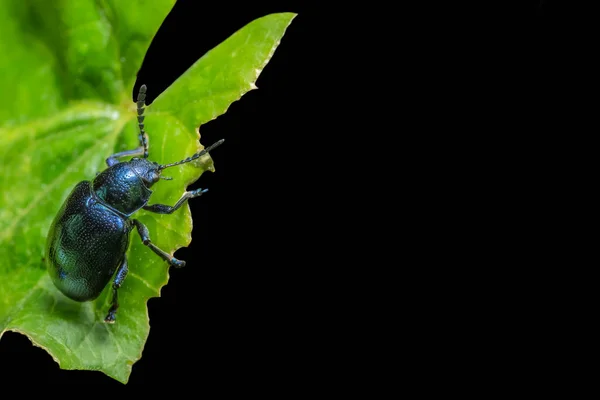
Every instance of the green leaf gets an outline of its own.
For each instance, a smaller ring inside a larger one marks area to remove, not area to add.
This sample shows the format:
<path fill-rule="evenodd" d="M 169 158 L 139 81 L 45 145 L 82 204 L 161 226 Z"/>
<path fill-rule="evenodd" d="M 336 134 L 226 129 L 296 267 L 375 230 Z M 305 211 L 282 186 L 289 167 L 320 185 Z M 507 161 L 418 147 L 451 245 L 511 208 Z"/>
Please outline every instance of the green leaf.
<path fill-rule="evenodd" d="M 66 298 L 53 285 L 42 261 L 46 236 L 54 215 L 77 182 L 91 179 L 105 167 L 104 161 L 108 155 L 138 146 L 135 106 L 130 97 L 135 78 L 152 38 L 174 4 L 174 0 L 128 0 L 80 0 L 76 2 L 64 0 L 0 0 L 0 91 L 0 225 L 0 338 L 5 331 L 23 332 L 36 345 L 44 348 L 63 369 L 99 370 L 124 384 L 128 381 L 132 366 L 139 359 L 149 332 L 147 300 L 160 296 L 160 290 L 168 281 L 168 265 L 151 252 L 133 233 L 128 254 L 129 274 L 119 292 L 120 308 L 114 326 L 103 323 L 110 302 L 109 286 L 94 302 L 79 303 Z M 202 149 L 198 127 L 225 112 L 231 103 L 253 88 L 257 77 L 273 54 L 295 14 L 281 13 L 269 15 L 251 22 L 199 60 L 148 107 L 145 120 L 150 143 L 150 158 L 160 163 L 178 161 Z M 191 239 L 192 217 L 187 205 L 170 216 L 140 212 L 136 215 L 149 229 L 153 243 L 170 253 L 189 244 Z M 205 171 L 214 169 L 211 157 L 205 156 L 195 162 L 169 169 L 173 181 L 161 181 L 153 187 L 152 203 L 174 204 L 189 185 Z"/>

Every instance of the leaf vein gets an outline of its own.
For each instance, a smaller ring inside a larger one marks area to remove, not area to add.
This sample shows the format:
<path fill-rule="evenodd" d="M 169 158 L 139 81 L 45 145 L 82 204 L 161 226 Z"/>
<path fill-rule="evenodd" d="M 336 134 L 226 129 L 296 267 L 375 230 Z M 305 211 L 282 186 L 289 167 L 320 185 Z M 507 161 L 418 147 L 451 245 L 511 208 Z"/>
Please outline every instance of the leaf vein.
<path fill-rule="evenodd" d="M 142 283 L 147 287 L 152 290 L 158 292 L 159 290 L 152 285 L 150 283 L 140 276 L 130 271 L 129 270 L 128 276 L 131 277 L 132 277 L 138 280 Z"/>
<path fill-rule="evenodd" d="M 107 331 L 109 335 L 113 340 L 113 344 L 114 342 L 117 348 L 117 353 L 116 358 L 122 354 L 124 354 L 118 340 L 117 341 L 113 333 L 110 328 L 109 330 L 108 324 L 102 324 Z"/>

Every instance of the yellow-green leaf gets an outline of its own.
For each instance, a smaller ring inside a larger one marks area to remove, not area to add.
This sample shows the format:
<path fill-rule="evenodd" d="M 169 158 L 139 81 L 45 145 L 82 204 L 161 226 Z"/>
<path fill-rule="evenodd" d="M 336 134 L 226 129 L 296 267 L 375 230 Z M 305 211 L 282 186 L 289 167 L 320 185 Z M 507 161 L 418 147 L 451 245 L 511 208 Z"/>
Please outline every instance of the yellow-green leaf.
<path fill-rule="evenodd" d="M 105 167 L 104 160 L 112 153 L 137 147 L 137 124 L 131 94 L 137 72 L 154 34 L 174 4 L 174 0 L 130 1 L 110 0 L 47 1 L 43 0 L 0 0 L 0 145 L 0 337 L 6 330 L 24 333 L 35 344 L 45 349 L 63 369 L 98 370 L 126 384 L 133 365 L 139 358 L 149 333 L 147 300 L 158 295 L 168 280 L 168 265 L 143 245 L 134 232 L 128 253 L 129 273 L 119 293 L 120 307 L 116 325 L 103 323 L 111 298 L 108 286 L 94 302 L 80 303 L 68 299 L 53 286 L 42 261 L 47 232 L 54 216 L 76 182 L 93 179 Z M 178 161 L 202 149 L 198 127 L 225 112 L 231 103 L 253 88 L 258 75 L 272 56 L 294 14 L 280 13 L 269 15 L 249 23 L 199 60 L 147 108 L 146 126 L 150 143 L 150 159 L 162 163 Z M 136 215 L 149 229 L 153 243 L 170 253 L 189 244 L 191 239 L 192 217 L 187 205 L 170 216 L 141 212 Z M 169 169 L 173 181 L 161 181 L 155 185 L 151 203 L 174 204 L 189 185 L 205 171 L 214 169 L 210 156 L 201 161 Z"/>

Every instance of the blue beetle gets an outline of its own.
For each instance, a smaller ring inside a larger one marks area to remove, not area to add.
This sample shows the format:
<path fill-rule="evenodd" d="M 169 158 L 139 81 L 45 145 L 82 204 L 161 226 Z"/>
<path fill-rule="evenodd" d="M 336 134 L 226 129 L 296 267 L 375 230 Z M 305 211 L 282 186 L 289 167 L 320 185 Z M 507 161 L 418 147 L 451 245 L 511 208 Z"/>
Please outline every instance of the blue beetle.
<path fill-rule="evenodd" d="M 130 217 L 137 211 L 141 209 L 161 214 L 170 214 L 177 210 L 188 200 L 202 195 L 208 189 L 201 189 L 185 192 L 174 206 L 159 204 L 147 205 L 152 193 L 150 187 L 161 179 L 172 179 L 160 175 L 164 169 L 192 161 L 208 153 L 223 143 L 222 139 L 190 157 L 174 163 L 163 165 L 148 160 L 148 139 L 144 127 L 144 108 L 147 87 L 142 84 L 137 99 L 137 114 L 140 146 L 135 149 L 117 153 L 106 158 L 108 168 L 100 173 L 91 181 L 83 181 L 77 184 L 69 195 L 53 220 L 47 237 L 45 257 L 47 268 L 54 284 L 63 294 L 74 300 L 82 302 L 96 299 L 112 278 L 112 303 L 104 322 L 114 324 L 118 307 L 118 292 L 128 272 L 126 254 L 129 244 L 130 231 L 136 228 L 144 244 L 173 267 L 183 267 L 186 263 L 171 256 L 152 243 L 147 227 L 138 220 Z M 134 157 L 128 161 L 118 162 L 120 157 Z"/>

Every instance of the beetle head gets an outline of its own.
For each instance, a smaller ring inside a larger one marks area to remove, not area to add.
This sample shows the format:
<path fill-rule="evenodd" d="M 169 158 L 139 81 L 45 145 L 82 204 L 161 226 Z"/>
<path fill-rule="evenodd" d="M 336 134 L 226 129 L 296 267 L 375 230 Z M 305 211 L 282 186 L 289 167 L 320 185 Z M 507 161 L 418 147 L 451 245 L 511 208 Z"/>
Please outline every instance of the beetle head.
<path fill-rule="evenodd" d="M 161 176 L 161 165 L 155 162 L 149 160 L 145 158 L 133 158 L 130 162 L 131 166 L 135 172 L 142 180 L 145 186 L 149 188 L 155 183 L 162 179 L 170 180 L 171 178 Z"/>

